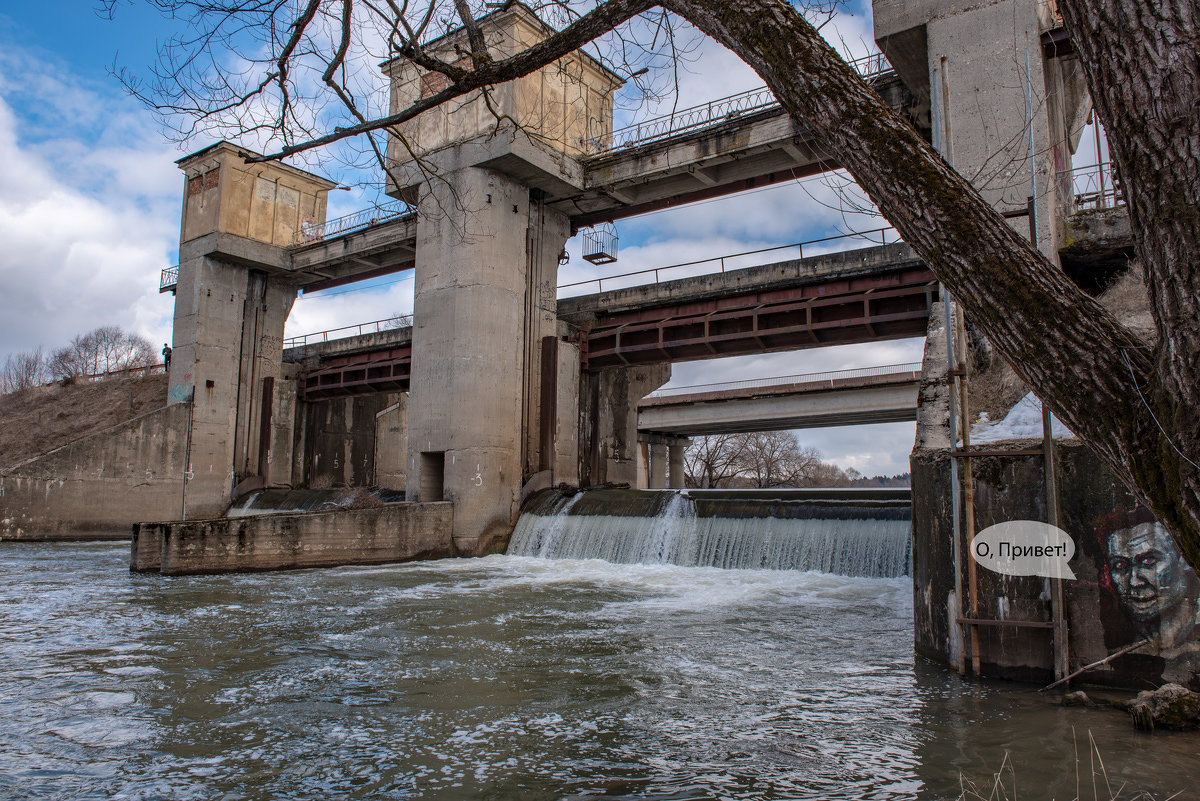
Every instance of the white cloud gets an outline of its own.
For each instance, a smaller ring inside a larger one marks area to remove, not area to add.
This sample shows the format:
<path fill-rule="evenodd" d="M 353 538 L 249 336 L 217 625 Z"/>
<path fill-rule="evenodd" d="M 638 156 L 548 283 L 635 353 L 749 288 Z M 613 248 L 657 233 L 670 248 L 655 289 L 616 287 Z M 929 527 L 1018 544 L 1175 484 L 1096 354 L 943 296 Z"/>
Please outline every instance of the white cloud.
<path fill-rule="evenodd" d="M 0 315 L 0 353 L 27 350 L 41 345 L 49 349 L 66 343 L 73 336 L 104 324 L 117 324 L 159 341 L 170 332 L 171 297 L 157 294 L 159 270 L 170 265 L 178 234 L 178 182 L 168 191 L 162 163 L 173 169 L 170 152 L 161 147 L 147 152 L 144 139 L 126 139 L 126 145 L 69 138 L 74 126 L 65 119 L 58 136 L 30 145 L 21 140 L 23 122 L 5 96 L 0 96 L 0 189 Z M 67 93 L 80 106 L 72 108 L 59 102 L 45 107 L 41 113 L 90 115 L 110 102 L 78 88 Z M 118 115 L 113 122 L 128 125 L 128 120 Z"/>
<path fill-rule="evenodd" d="M 298 298 L 288 319 L 284 335 L 290 337 L 388 319 L 400 315 L 411 314 L 413 306 L 413 272 L 409 272 L 383 278 L 372 284 L 370 288 L 349 286 L 316 293 Z M 354 335 L 356 331 L 339 332 L 335 337 Z"/>

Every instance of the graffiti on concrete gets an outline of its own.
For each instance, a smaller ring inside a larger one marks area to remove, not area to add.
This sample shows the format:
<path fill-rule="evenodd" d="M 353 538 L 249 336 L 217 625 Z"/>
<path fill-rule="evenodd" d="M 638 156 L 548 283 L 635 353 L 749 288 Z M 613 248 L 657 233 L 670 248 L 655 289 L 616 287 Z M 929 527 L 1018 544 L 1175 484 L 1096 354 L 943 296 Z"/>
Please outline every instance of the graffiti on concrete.
<path fill-rule="evenodd" d="M 1186 563 L 1167 531 L 1145 507 L 1139 505 L 1129 509 L 1118 508 L 1103 518 L 1097 528 L 1105 548 L 1105 562 L 1101 576 L 1101 584 L 1115 599 L 1124 619 L 1114 621 L 1114 628 L 1121 631 L 1106 632 L 1110 646 L 1116 638 L 1133 642 L 1148 638 L 1151 642 L 1142 650 L 1167 662 L 1190 666 L 1200 660 L 1200 581 Z"/>

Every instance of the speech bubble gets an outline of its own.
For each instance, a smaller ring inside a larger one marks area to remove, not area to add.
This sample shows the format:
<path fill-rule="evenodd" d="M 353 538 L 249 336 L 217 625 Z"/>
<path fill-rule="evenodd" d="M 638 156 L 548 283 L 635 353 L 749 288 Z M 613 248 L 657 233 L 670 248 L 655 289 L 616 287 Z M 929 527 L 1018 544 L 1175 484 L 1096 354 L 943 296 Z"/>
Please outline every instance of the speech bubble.
<path fill-rule="evenodd" d="M 1070 579 L 1076 578 L 1068 563 L 1075 553 L 1075 543 L 1065 531 L 1051 524 L 1036 521 L 1018 520 L 1000 523 L 989 527 L 975 535 L 970 544 L 970 553 L 977 563 L 993 571 L 1010 576 L 1037 576 Z"/>

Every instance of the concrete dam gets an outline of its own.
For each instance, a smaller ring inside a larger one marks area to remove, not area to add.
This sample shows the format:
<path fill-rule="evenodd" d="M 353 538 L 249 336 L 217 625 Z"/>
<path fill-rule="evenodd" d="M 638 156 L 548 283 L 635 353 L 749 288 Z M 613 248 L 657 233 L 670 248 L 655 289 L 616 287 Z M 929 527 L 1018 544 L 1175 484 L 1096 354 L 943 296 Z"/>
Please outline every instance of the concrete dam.
<path fill-rule="evenodd" d="M 621 78 L 581 51 L 565 71 L 547 68 L 497 88 L 496 104 L 519 121 L 541 120 L 559 133 L 544 140 L 518 136 L 473 100 L 456 109 L 434 108 L 402 127 L 408 145 L 389 139 L 389 207 L 328 220 L 329 179 L 286 164 L 258 162 L 236 143 L 219 142 L 181 159 L 183 203 L 179 266 L 164 270 L 159 288 L 174 295 L 173 357 L 163 407 L 0 471 L 0 538 L 18 540 L 132 534 L 132 569 L 167 574 L 249 572 L 524 552 L 657 563 L 905 575 L 911 563 L 915 646 L 923 655 L 977 675 L 1039 681 L 1059 677 L 1145 640 L 1144 650 L 1105 664 L 1091 680 L 1120 686 L 1199 681 L 1195 611 L 1200 585 L 1189 569 L 1172 567 L 1160 607 L 1148 614 L 1131 588 L 1140 547 L 1150 542 L 1163 564 L 1180 564 L 1134 496 L 1076 442 L 1048 437 L 964 446 L 980 408 L 966 377 L 982 378 L 980 394 L 1003 396 L 1012 379 L 923 262 L 902 242 L 827 254 L 825 245 L 730 268 L 715 253 L 709 274 L 637 278 L 642 286 L 603 287 L 560 298 L 559 266 L 567 240 L 591 226 L 818 174 L 836 165 L 773 101 L 732 97 L 655 123 L 655 135 L 623 139 L 613 128 L 613 97 Z M 1002 162 L 1003 180 L 980 180 L 979 193 L 1083 289 L 1099 296 L 1126 273 L 1130 244 L 1128 214 L 1114 199 L 1109 165 L 1075 169 L 1071 161 L 1092 105 L 1061 24 L 1043 4 L 936 2 L 932 6 L 877 1 L 874 34 L 883 52 L 853 65 L 873 89 L 966 176 Z M 691 436 L 756 427 L 841 425 L 879 420 L 916 420 L 911 503 L 828 501 L 758 501 L 638 491 L 685 488 L 683 455 Z M 755 387 L 646 401 L 682 362 L 890 341 L 925 336 L 921 363 L 887 376 L 805 377 L 785 391 Z M 410 270 L 415 284 L 411 326 L 289 348 L 283 329 L 298 295 Z M 981 572 L 967 553 L 970 532 L 1013 518 L 1056 524 L 1077 542 L 1073 582 Z M 404 501 L 262 515 L 251 494 L 344 485 L 403 493 Z M 516 3 L 487 16 L 495 36 L 528 43 L 548 35 L 535 13 Z M 419 98 L 427 75 L 413 62 L 397 58 L 383 67 L 397 107 Z M 627 484 L 629 491 L 538 494 L 563 483 L 574 489 Z M 1013 24 L 1030 47 L 1029 58 L 1013 58 Z M 1101 181 L 1096 193 L 1078 190 L 1092 173 Z M 462 47 L 459 33 L 433 46 Z M 1029 106 L 1024 89 L 1033 86 L 1041 101 Z M 983 57 L 979 38 L 1000 44 Z"/>
<path fill-rule="evenodd" d="M 895 578 L 911 574 L 911 504 L 908 491 L 764 490 L 694 490 L 683 492 L 652 492 L 625 490 L 596 490 L 571 494 L 548 490 L 532 498 L 518 522 L 508 549 L 510 555 L 562 559 L 599 559 L 618 564 L 665 564 L 695 567 L 813 571 L 848 576 Z"/>

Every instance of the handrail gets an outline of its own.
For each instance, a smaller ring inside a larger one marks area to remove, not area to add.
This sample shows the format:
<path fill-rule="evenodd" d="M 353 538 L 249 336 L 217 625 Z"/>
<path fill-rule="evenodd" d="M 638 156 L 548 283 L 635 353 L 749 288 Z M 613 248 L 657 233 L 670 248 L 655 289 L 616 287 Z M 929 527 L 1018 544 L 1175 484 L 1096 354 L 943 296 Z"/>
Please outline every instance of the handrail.
<path fill-rule="evenodd" d="M 90 382 L 100 381 L 125 375 L 131 375 L 139 373 L 146 375 L 159 372 L 166 372 L 166 367 L 165 363 L 152 363 L 143 365 L 137 365 L 125 368 L 90 374 L 82 374 L 72 377 L 78 380 L 86 380 Z"/>
<path fill-rule="evenodd" d="M 367 333 L 377 333 L 387 330 L 394 330 L 412 326 L 413 320 L 412 315 L 401 315 L 380 320 L 352 325 L 290 337 L 284 340 L 283 347 L 288 348 L 305 346 L 311 343 L 330 341 L 330 334 L 347 331 L 353 331 L 356 333 L 332 338 L 337 339 L 347 338 L 351 336 L 360 336 Z"/>
<path fill-rule="evenodd" d="M 717 123 L 732 120 L 748 114 L 776 107 L 778 103 L 769 88 L 762 86 L 740 93 L 687 108 L 618 129 L 605 137 L 589 142 L 589 157 L 596 157 L 654 142 Z M 868 81 L 892 72 L 892 67 L 881 52 L 847 62 L 863 79 Z"/>
<path fill-rule="evenodd" d="M 764 253 L 795 248 L 799 249 L 798 258 L 804 258 L 803 246 L 845 239 L 860 238 L 873 242 L 872 236 L 879 236 L 879 245 L 886 245 L 889 232 L 895 236 L 895 241 L 900 242 L 899 235 L 890 227 L 826 237 L 795 243 L 724 255 L 719 257 L 714 257 L 614 275 L 601 277 L 559 285 L 558 289 L 567 289 L 596 283 L 598 292 L 603 292 L 603 282 L 643 275 L 654 274 L 654 281 L 649 283 L 660 283 L 659 272 L 710 263 L 720 263 L 720 273 L 727 272 L 726 260 Z M 747 269 L 741 267 L 735 269 Z"/>
<path fill-rule="evenodd" d="M 177 286 L 179 275 L 179 266 L 175 265 L 161 270 L 159 292 L 161 293 L 172 290 Z"/>
<path fill-rule="evenodd" d="M 855 368 L 842 370 L 760 379 L 756 379 L 666 388 L 657 390 L 644 397 L 655 398 L 704 394 L 728 390 L 805 384 L 828 383 L 832 386 L 835 381 L 848 379 L 921 372 L 922 363 L 914 362 L 863 368 Z"/>
<path fill-rule="evenodd" d="M 1125 199 L 1120 187 L 1120 181 L 1113 163 L 1110 161 L 1081 167 L 1074 167 L 1059 173 L 1060 185 L 1065 189 L 1070 207 L 1067 213 L 1114 208 L 1125 205 Z"/>
<path fill-rule="evenodd" d="M 380 223 L 402 217 L 409 212 L 409 206 L 402 201 L 397 200 L 386 204 L 374 206 L 320 223 L 305 221 L 296 232 L 292 247 L 308 245 L 361 228 L 365 228 Z"/>

